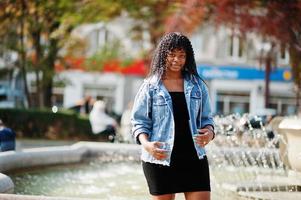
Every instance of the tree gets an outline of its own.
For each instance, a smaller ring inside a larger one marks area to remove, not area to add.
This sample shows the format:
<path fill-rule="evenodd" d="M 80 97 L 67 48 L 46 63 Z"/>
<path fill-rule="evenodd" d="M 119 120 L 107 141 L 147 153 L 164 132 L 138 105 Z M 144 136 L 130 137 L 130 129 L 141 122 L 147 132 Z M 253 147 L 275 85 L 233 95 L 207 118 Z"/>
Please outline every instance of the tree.
<path fill-rule="evenodd" d="M 2 12 L 0 12 L 0 39 L 1 37 L 0 45 L 4 53 L 5 52 L 11 52 L 9 51 L 17 52 L 19 57 L 18 61 L 19 62 L 15 64 L 20 67 L 22 75 L 25 95 L 27 102 L 27 104 L 31 104 L 27 85 L 26 72 L 26 61 L 25 57 L 24 36 L 24 1 L 20 1 L 20 5 L 14 4 L 7 4 L 7 2 L 0 2 L 0 8 Z M 14 17 L 11 16 L 14 15 Z"/>
<path fill-rule="evenodd" d="M 172 32 L 176 31 L 185 33 L 189 34 L 193 32 L 207 17 L 206 14 L 206 7 L 204 3 L 206 3 L 204 1 L 196 0 L 185 0 L 180 3 L 182 5 L 177 7 L 177 11 L 172 15 L 169 16 L 166 21 L 165 32 Z"/>
<path fill-rule="evenodd" d="M 180 3 L 184 1 L 182 0 L 128 0 L 128 1 L 120 0 L 120 2 L 125 11 L 129 14 L 129 16 L 136 20 L 136 24 L 133 29 L 133 33 L 137 35 L 137 39 L 141 39 L 141 35 L 142 31 L 147 31 L 150 36 L 150 41 L 153 46 L 154 47 L 165 32 L 165 28 L 166 22 L 169 16 L 176 12 L 181 4 Z"/>
<path fill-rule="evenodd" d="M 55 63 L 60 59 L 60 53 L 65 43 L 70 37 L 71 31 L 78 25 L 85 23 L 89 23 L 103 21 L 108 21 L 115 17 L 120 15 L 124 10 L 128 15 L 136 20 L 136 24 L 131 35 L 137 39 L 141 39 L 142 31 L 150 32 L 150 40 L 154 47 L 158 40 L 164 34 L 164 22 L 168 15 L 173 12 L 181 0 L 142 0 L 144 1 L 130 0 L 126 1 L 120 0 L 115 1 L 99 0 L 57 0 L 53 1 L 43 0 L 2 0 L 0 3 L 0 36 L 9 36 L 12 31 L 19 42 L 14 45 L 8 45 L 8 49 L 12 49 L 19 52 L 19 66 L 21 66 L 25 83 L 27 82 L 25 74 L 29 69 L 35 73 L 35 81 L 39 107 L 47 107 L 51 106 L 51 101 Z"/>
<path fill-rule="evenodd" d="M 186 12 L 179 13 L 172 17 L 171 21 L 175 24 L 180 24 L 183 26 L 187 26 L 187 31 L 193 31 L 204 20 L 211 20 L 219 25 L 222 24 L 239 30 L 243 34 L 250 32 L 254 32 L 272 41 L 275 40 L 280 44 L 288 48 L 296 92 L 296 103 L 297 109 L 301 112 L 300 100 L 301 86 L 301 1 L 295 0 L 286 1 L 266 0 L 240 1 L 242 0 L 185 0 L 182 5 Z M 199 20 L 194 21 L 190 23 L 185 23 L 185 18 L 188 17 L 184 14 L 190 12 L 192 16 L 194 14 L 201 16 Z"/>
<path fill-rule="evenodd" d="M 150 61 L 151 54 L 159 40 L 165 32 L 166 21 L 170 15 L 174 13 L 178 8 L 180 4 L 178 4 L 184 0 L 126 0 L 128 1 L 120 0 L 116 1 L 122 7 L 123 15 L 133 20 L 133 24 L 130 24 L 132 27 L 130 31 L 129 36 L 132 40 L 141 41 L 146 39 L 143 35 L 145 32 L 149 34 L 149 40 L 151 44 L 151 49 L 145 49 L 140 53 L 147 67 Z M 118 60 L 125 64 L 125 66 L 129 66 L 127 61 L 134 61 L 130 58 L 126 58 L 126 56 L 120 54 L 120 47 L 116 48 L 114 41 L 105 45 L 102 49 L 89 59 L 91 61 L 89 69 L 96 69 L 103 68 L 106 62 L 110 60 L 114 62 Z"/>
<path fill-rule="evenodd" d="M 30 63 L 36 75 L 36 85 L 39 102 L 38 103 L 39 107 L 47 107 L 51 106 L 51 100 L 53 83 L 54 69 L 55 63 L 60 57 L 59 53 L 67 39 L 68 39 L 73 28 L 78 25 L 85 22 L 94 22 L 100 20 L 107 20 L 119 15 L 121 11 L 121 7 L 119 3 L 103 0 L 79 0 L 75 1 L 69 0 L 58 0 L 54 1 L 40 0 L 2 0 L 0 3 L 0 34 L 8 36 L 12 31 L 22 42 L 16 44 L 15 50 L 20 54 L 19 58 L 25 73 L 27 68 L 24 63 Z"/>

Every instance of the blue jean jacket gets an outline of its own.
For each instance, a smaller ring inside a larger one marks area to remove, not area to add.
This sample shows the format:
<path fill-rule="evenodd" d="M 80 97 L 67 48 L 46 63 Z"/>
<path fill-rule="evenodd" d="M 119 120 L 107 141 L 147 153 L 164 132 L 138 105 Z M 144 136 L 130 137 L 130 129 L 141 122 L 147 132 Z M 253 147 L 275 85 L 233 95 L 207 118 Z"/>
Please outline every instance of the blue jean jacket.
<path fill-rule="evenodd" d="M 148 135 L 149 141 L 157 141 L 166 143 L 170 150 L 172 150 L 174 143 L 175 128 L 172 103 L 171 97 L 160 79 L 154 76 L 145 79 L 136 96 L 133 107 L 131 119 L 132 125 L 132 133 L 139 145 L 140 143 L 138 139 L 139 134 L 144 133 Z M 197 129 L 205 127 L 206 125 L 210 125 L 214 126 L 213 117 L 212 119 L 208 90 L 205 84 L 200 78 L 193 75 L 189 75 L 184 77 L 184 89 L 189 115 L 189 124 L 191 132 L 191 137 L 196 134 L 198 134 Z M 160 164 L 170 166 L 171 152 L 164 161 L 156 159 L 143 148 L 142 147 L 141 159 L 146 162 Z M 202 159 L 205 154 L 205 149 L 201 147 L 196 143 L 194 141 L 194 145 L 199 158 Z"/>

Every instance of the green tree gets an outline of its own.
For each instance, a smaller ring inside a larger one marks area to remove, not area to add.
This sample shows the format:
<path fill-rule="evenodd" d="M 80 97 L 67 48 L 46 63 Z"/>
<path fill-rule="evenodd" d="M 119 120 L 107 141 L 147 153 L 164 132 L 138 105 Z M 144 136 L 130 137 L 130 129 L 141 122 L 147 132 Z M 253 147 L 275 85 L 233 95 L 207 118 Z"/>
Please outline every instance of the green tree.
<path fill-rule="evenodd" d="M 132 31 L 134 37 L 141 40 L 141 35 L 142 31 L 147 31 L 150 36 L 150 41 L 154 48 L 160 38 L 166 31 L 165 27 L 167 20 L 169 16 L 176 12 L 181 4 L 182 0 L 126 0 L 128 1 L 119 0 L 120 4 L 129 15 L 131 17 L 135 19 L 136 21 Z"/>
<path fill-rule="evenodd" d="M 176 10 L 181 0 L 129 0 L 125 1 L 121 0 L 112 1 L 104 0 L 55 0 L 51 1 L 47 0 L 0 0 L 0 35 L 9 38 L 5 44 L 6 48 L 15 51 L 19 53 L 19 62 L 18 66 L 22 69 L 24 82 L 26 84 L 26 74 L 28 70 L 34 71 L 36 79 L 35 83 L 39 107 L 47 107 L 51 106 L 51 101 L 55 64 L 60 58 L 60 52 L 66 43 L 70 39 L 71 31 L 77 26 L 84 23 L 90 23 L 102 21 L 109 21 L 123 12 L 127 12 L 129 16 L 135 19 L 135 25 L 130 35 L 134 39 L 141 40 L 143 31 L 150 33 L 150 41 L 154 46 L 165 31 L 166 20 L 170 14 Z M 28 90 L 25 86 L 26 93 L 28 94 Z"/>
<path fill-rule="evenodd" d="M 130 25 L 132 27 L 130 31 L 129 36 L 132 40 L 141 41 L 145 39 L 143 35 L 145 32 L 149 34 L 149 40 L 151 44 L 150 52 L 144 49 L 141 53 L 145 63 L 149 62 L 151 53 L 156 45 L 161 36 L 166 32 L 165 26 L 170 15 L 177 11 L 179 7 L 181 0 L 126 0 L 128 1 L 120 0 L 114 1 L 120 5 L 123 13 L 125 13 L 125 16 L 134 19 Z M 111 60 L 118 60 L 124 63 L 129 63 L 134 59 L 126 56 L 122 51 L 122 47 L 117 45 L 114 41 L 107 44 L 94 55 L 88 59 L 88 70 L 98 70 L 102 68 L 104 63 Z"/>
<path fill-rule="evenodd" d="M 27 101 L 30 106 L 29 92 L 28 91 L 26 76 L 26 61 L 25 56 L 24 37 L 25 33 L 24 32 L 24 13 L 23 11 L 24 1 L 20 1 L 20 4 L 9 4 L 3 1 L 4 2 L 0 2 L 0 43 L 1 49 L 4 54 L 11 51 L 19 53 L 18 54 L 19 59 L 15 67 L 19 66 L 22 74 L 24 86 L 24 90 Z"/>
<path fill-rule="evenodd" d="M 74 27 L 82 23 L 108 20 L 119 15 L 122 9 L 119 3 L 103 0 L 57 0 L 53 1 L 43 0 L 2 0 L 0 3 L 0 35 L 8 37 L 12 32 L 20 42 L 15 42 L 12 49 L 19 52 L 19 58 L 25 75 L 28 66 L 24 65 L 29 62 L 36 75 L 36 86 L 38 97 L 38 107 L 47 107 L 51 106 L 51 101 L 55 63 L 60 57 L 59 52 L 63 47 L 65 42 L 70 38 L 70 34 Z M 12 42 L 5 43 L 7 49 L 11 49 Z"/>

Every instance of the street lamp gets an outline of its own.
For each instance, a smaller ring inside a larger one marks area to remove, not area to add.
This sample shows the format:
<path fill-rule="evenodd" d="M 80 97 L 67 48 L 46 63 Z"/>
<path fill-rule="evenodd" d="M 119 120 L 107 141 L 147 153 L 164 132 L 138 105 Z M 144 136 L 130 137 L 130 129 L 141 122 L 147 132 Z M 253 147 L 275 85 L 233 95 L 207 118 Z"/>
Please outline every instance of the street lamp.
<path fill-rule="evenodd" d="M 270 82 L 270 75 L 272 71 L 273 66 L 276 66 L 277 60 L 276 54 L 277 56 L 276 47 L 276 43 L 273 41 L 263 41 L 263 42 L 257 45 L 256 46 L 257 49 L 259 53 L 259 62 L 260 66 L 264 66 L 265 72 L 265 89 L 264 94 L 265 104 L 265 108 L 267 108 L 269 107 L 270 97 L 270 86 L 269 88 Z"/>

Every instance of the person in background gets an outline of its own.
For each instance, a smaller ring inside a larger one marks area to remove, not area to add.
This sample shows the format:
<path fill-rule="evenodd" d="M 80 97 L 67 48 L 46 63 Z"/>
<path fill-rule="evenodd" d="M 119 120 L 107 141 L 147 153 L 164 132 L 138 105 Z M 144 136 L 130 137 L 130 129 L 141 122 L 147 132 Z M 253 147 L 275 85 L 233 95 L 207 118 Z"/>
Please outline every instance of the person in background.
<path fill-rule="evenodd" d="M 117 122 L 111 117 L 105 113 L 105 103 L 102 101 L 99 100 L 95 102 L 91 111 L 89 115 L 89 120 L 92 128 L 92 132 L 96 135 L 98 135 L 101 137 L 99 138 L 104 137 L 113 143 L 116 135 L 116 130 Z"/>
<path fill-rule="evenodd" d="M 86 95 L 84 99 L 83 105 L 84 109 L 84 113 L 88 115 L 92 109 L 93 105 L 95 101 L 92 97 L 93 96 L 87 95 Z"/>
<path fill-rule="evenodd" d="M 15 140 L 16 136 L 15 132 L 11 129 L 6 127 L 5 126 L 2 120 L 0 118 L 0 152 L 8 151 L 13 150 L 15 150 Z"/>
<path fill-rule="evenodd" d="M 79 100 L 80 101 L 75 102 L 75 104 L 73 106 L 69 107 L 69 109 L 74 111 L 79 114 L 87 115 L 91 112 L 93 105 L 95 101 L 95 99 L 91 97 L 93 96 L 87 95 L 85 95 L 84 98 Z"/>
<path fill-rule="evenodd" d="M 187 37 L 180 33 L 173 32 L 165 35 L 158 45 L 153 57 L 149 75 L 140 88 L 135 98 L 131 119 L 133 128 L 132 132 L 138 144 L 142 144 L 142 153 L 141 155 L 143 171 L 153 200 L 173 200 L 176 193 L 184 193 L 186 200 L 210 200 L 210 180 L 208 163 L 205 150 L 205 146 L 214 139 L 214 122 L 211 113 L 208 90 L 206 85 L 197 72 L 193 49 L 191 43 Z"/>

